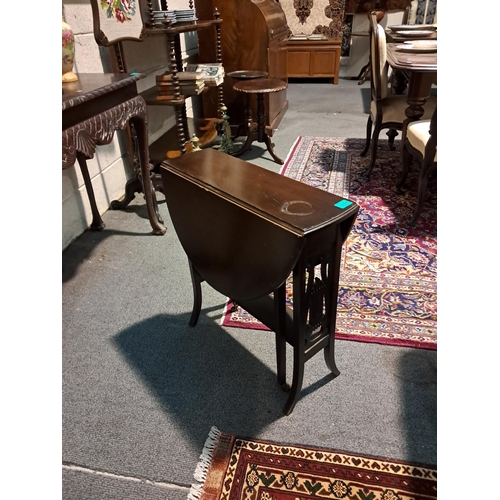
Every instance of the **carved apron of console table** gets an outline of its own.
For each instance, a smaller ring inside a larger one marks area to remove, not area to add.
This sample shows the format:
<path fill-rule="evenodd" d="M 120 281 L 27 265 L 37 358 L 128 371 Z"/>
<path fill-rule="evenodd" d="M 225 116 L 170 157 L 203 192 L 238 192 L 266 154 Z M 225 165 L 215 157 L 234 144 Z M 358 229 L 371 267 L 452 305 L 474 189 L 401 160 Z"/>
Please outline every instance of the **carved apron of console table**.
<path fill-rule="evenodd" d="M 147 123 L 147 110 L 145 100 L 137 94 L 136 81 L 145 75 L 139 74 L 78 74 L 79 80 L 71 83 L 63 83 L 62 106 L 62 170 L 69 168 L 78 160 L 89 197 L 93 218 L 90 228 L 94 230 L 102 230 L 104 226 L 97 207 L 86 160 L 93 158 L 97 145 L 110 144 L 116 129 L 124 129 L 129 122 L 134 126 L 137 143 L 137 150 L 139 167 L 149 218 L 154 234 L 163 235 L 167 229 L 162 225 L 150 176 Z"/>
<path fill-rule="evenodd" d="M 201 309 L 201 282 L 205 281 L 215 289 L 230 298 L 276 333 L 277 373 L 278 384 L 291 391 L 283 410 L 287 416 L 291 413 L 300 395 L 306 361 L 323 348 L 327 366 L 335 376 L 339 375 L 334 358 L 334 346 L 339 275 L 342 246 L 350 231 L 359 208 L 355 203 L 212 149 L 204 150 L 165 161 L 161 169 L 167 204 L 176 232 L 189 260 L 194 291 L 194 306 L 189 325 L 196 325 Z M 293 346 L 294 358 L 291 390 L 286 384 L 286 342 Z M 293 311 L 286 306 L 286 280 L 293 272 Z"/>

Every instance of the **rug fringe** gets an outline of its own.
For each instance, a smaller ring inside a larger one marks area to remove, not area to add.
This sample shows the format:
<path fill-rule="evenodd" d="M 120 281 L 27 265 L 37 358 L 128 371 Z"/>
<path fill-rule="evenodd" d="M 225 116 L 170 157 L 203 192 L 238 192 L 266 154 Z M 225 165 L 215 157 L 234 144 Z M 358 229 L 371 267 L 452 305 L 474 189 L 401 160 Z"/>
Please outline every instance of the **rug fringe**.
<path fill-rule="evenodd" d="M 194 473 L 194 478 L 199 482 L 196 484 L 192 484 L 188 497 L 188 500 L 197 500 L 200 498 L 210 465 L 213 457 L 213 453 L 219 436 L 221 433 L 217 427 L 212 426 L 204 446 Z"/>
<path fill-rule="evenodd" d="M 302 137 L 303 136 L 298 136 L 288 153 L 283 165 L 280 170 L 280 175 L 284 175 L 283 173 L 287 167 L 288 166 L 288 162 L 290 158 L 294 153 L 297 145 L 301 139 Z"/>

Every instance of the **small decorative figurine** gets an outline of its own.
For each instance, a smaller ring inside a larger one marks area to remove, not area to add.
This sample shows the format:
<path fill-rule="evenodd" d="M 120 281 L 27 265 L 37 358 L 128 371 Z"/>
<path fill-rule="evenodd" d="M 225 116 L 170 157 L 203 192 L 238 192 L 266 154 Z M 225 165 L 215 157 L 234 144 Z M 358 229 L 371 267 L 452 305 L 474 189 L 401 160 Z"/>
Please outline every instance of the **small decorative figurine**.
<path fill-rule="evenodd" d="M 227 107 L 222 103 L 221 109 L 221 113 L 223 121 L 223 125 L 222 136 L 221 144 L 219 150 L 224 153 L 231 154 L 233 151 L 233 143 L 231 139 L 231 134 L 229 122 L 229 118 L 230 118 L 227 114 Z"/>
<path fill-rule="evenodd" d="M 199 139 L 194 133 L 191 139 L 192 147 L 192 152 L 200 151 L 201 149 L 199 145 Z"/>

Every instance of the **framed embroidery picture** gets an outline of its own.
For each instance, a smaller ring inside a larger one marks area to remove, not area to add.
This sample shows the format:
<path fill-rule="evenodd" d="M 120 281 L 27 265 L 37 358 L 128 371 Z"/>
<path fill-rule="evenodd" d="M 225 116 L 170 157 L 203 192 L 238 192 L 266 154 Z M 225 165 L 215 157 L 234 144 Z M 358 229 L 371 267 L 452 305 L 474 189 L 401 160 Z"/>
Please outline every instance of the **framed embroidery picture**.
<path fill-rule="evenodd" d="M 145 35 L 141 9 L 140 8 L 139 0 L 90 0 L 93 14 L 94 34 L 96 41 L 99 45 L 106 46 L 112 45 L 123 40 L 143 41 Z"/>

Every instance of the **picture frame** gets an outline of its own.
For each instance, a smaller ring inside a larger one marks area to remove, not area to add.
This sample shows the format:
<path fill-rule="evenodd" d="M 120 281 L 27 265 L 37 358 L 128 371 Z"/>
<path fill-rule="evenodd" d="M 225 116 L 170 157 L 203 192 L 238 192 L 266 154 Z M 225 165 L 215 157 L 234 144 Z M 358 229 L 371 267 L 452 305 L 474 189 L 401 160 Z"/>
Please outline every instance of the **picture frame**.
<path fill-rule="evenodd" d="M 90 0 L 93 15 L 94 35 L 96 42 L 102 46 L 110 46 L 125 40 L 142 41 L 145 37 L 145 29 L 139 0 Z"/>

